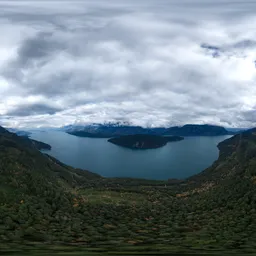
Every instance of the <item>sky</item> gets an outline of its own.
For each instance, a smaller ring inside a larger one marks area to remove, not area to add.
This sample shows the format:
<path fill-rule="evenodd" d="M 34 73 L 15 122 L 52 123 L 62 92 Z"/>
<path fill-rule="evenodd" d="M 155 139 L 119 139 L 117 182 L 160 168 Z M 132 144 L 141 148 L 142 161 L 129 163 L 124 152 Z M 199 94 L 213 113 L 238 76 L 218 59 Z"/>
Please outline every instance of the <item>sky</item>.
<path fill-rule="evenodd" d="M 135 125 L 148 126 L 171 126 L 189 123 L 221 125 L 227 127 L 256 127 L 256 0 L 131 0 L 37 1 L 0 1 L 0 6 L 0 125 L 13 128 L 58 127 L 71 124 L 84 124 L 110 122 L 128 122 Z"/>

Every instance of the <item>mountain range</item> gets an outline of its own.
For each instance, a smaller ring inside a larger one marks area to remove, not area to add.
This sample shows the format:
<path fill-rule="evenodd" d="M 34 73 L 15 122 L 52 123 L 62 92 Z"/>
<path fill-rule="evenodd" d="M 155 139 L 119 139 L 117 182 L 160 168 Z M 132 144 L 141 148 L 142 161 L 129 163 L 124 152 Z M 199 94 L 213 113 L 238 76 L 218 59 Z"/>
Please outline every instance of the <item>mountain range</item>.
<path fill-rule="evenodd" d="M 212 136 L 229 135 L 233 135 L 240 131 L 227 131 L 224 127 L 212 125 L 205 125 L 189 124 L 182 126 L 178 126 L 166 128 L 165 127 L 149 128 L 145 128 L 138 126 L 127 125 L 118 123 L 117 124 L 96 124 L 84 126 L 68 126 L 61 128 L 66 132 L 72 135 L 83 137 L 88 137 L 109 138 L 119 136 L 132 135 L 139 134 L 158 135 L 165 136 L 169 135 L 180 136 Z"/>
<path fill-rule="evenodd" d="M 218 145 L 220 152 L 218 160 L 211 166 L 199 174 L 180 181 L 160 181 L 124 178 L 105 178 L 85 170 L 75 169 L 64 164 L 49 155 L 41 153 L 32 143 L 0 127 L 0 255 L 6 255 L 38 255 L 42 252 L 46 255 L 67 253 L 71 255 L 79 255 L 88 254 L 93 255 L 112 254 L 139 254 L 174 253 L 183 255 L 188 254 L 211 254 L 223 255 L 227 253 L 241 255 L 256 253 L 256 129 L 252 129 L 233 136 Z"/>

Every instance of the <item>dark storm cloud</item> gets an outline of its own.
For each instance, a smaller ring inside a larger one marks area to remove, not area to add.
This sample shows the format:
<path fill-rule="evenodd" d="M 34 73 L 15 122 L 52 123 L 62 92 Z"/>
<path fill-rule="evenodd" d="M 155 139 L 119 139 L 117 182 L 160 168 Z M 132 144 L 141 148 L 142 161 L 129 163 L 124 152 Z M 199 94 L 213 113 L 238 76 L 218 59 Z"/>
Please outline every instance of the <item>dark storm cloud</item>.
<path fill-rule="evenodd" d="M 243 122 L 247 122 L 248 124 L 252 123 L 256 123 L 256 107 L 254 107 L 254 109 L 241 113 L 241 116 L 239 116 L 239 120 Z"/>
<path fill-rule="evenodd" d="M 231 44 L 225 45 L 227 44 L 221 45 L 213 45 L 207 44 L 205 43 L 201 44 L 201 48 L 204 49 L 204 50 L 215 58 L 222 56 L 220 55 L 229 56 L 240 57 L 244 57 L 243 51 L 244 52 L 248 50 L 248 49 L 252 49 L 252 50 L 256 48 L 256 42 L 255 40 L 251 40 L 247 39 L 249 40 L 245 40 L 239 41 Z"/>
<path fill-rule="evenodd" d="M 30 38 L 24 41 L 20 48 L 19 47 L 18 54 L 19 58 L 18 59 L 18 63 L 21 65 L 27 65 L 31 62 L 42 59 L 46 58 L 53 55 L 56 51 L 64 50 L 63 44 L 62 46 L 61 43 L 52 40 L 53 36 L 53 33 L 41 32 L 39 32 L 36 36 L 35 38 Z"/>
<path fill-rule="evenodd" d="M 9 62 L 4 68 L 1 72 L 3 76 L 7 77 L 12 80 L 17 80 L 15 81 L 21 82 L 24 76 L 23 70 L 28 69 L 32 69 L 36 66 L 38 68 L 43 66 L 57 53 L 65 50 L 65 46 L 60 42 L 55 40 L 52 32 L 39 32 L 34 36 L 24 40 L 18 48 L 16 57 Z M 23 87 L 30 88 L 29 82 L 23 84 Z M 41 81 L 43 85 L 41 86 L 44 87 L 43 81 Z M 31 87 L 37 87 L 36 85 Z"/>
<path fill-rule="evenodd" d="M 7 113 L 8 116 L 20 116 L 24 117 L 29 116 L 46 114 L 53 115 L 60 111 L 61 111 L 61 109 L 56 107 L 48 106 L 50 105 L 36 103 L 36 104 L 19 105 L 18 107 L 13 109 L 8 112 Z"/>

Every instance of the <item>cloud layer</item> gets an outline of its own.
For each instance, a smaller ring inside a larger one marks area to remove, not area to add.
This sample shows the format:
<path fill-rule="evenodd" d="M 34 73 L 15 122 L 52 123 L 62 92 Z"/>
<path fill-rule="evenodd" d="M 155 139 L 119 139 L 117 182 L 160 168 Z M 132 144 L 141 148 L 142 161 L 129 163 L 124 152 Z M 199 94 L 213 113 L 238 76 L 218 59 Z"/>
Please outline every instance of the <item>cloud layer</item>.
<path fill-rule="evenodd" d="M 75 123 L 86 123 L 110 121 L 128 121 L 136 125 L 151 126 L 168 126 L 189 123 L 209 123 L 227 126 L 244 127 L 256 127 L 256 63 L 256 4 L 251 1 L 217 0 L 214 4 L 209 0 L 153 0 L 125 1 L 90 0 L 78 2 L 70 1 L 16 1 L 0 2 L 0 30 L 3 37 L 0 42 L 0 124 L 15 127 L 59 126 Z"/>

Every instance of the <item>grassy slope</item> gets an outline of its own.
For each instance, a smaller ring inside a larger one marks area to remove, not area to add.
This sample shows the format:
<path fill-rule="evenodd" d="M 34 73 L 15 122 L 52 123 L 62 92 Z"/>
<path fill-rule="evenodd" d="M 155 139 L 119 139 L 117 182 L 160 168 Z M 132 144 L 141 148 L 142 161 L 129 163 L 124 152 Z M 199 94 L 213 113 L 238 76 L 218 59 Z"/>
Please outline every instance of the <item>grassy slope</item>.
<path fill-rule="evenodd" d="M 0 132 L 0 208 L 0 250 L 7 251 L 20 248 L 38 254 L 46 249 L 61 252 L 65 243 L 65 251 L 70 251 L 79 255 L 80 250 L 89 252 L 102 250 L 120 253 L 157 252 L 209 252 L 214 253 L 235 252 L 239 253 L 256 252 L 256 210 L 256 135 L 254 131 L 235 136 L 219 145 L 221 151 L 220 158 L 214 165 L 201 173 L 176 185 L 171 185 L 166 182 L 128 179 L 105 179 L 93 173 L 74 169 L 63 164 L 50 156 L 44 155 L 22 141 L 14 134 Z"/>

